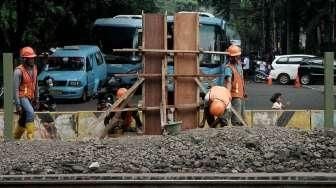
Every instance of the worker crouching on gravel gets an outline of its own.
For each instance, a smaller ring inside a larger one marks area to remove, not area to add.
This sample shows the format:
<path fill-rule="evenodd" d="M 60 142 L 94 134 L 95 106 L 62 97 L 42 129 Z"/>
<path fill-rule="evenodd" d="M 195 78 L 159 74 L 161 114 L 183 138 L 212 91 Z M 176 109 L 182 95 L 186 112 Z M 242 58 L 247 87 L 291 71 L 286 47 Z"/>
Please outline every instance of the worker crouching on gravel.
<path fill-rule="evenodd" d="M 224 112 L 231 107 L 231 96 L 230 92 L 227 88 L 220 86 L 213 86 L 208 92 L 205 96 L 204 101 L 204 113 L 203 118 L 200 125 L 201 129 L 205 125 L 205 121 L 206 119 L 209 126 L 209 127 L 214 128 L 220 123 L 222 127 L 223 126 L 227 126 L 228 124 L 227 119 L 224 114 L 228 114 Z"/>
<path fill-rule="evenodd" d="M 105 126 L 106 126 L 110 123 L 112 123 L 110 121 L 116 113 L 121 113 L 119 120 L 114 124 L 108 132 L 108 134 L 112 134 L 116 132 L 113 132 L 118 129 L 122 129 L 125 132 L 135 132 L 135 131 L 139 134 L 143 133 L 142 132 L 142 124 L 138 111 L 126 111 L 122 112 L 112 112 L 105 117 L 104 122 Z M 116 97 L 118 99 L 126 94 L 127 90 L 126 88 L 120 88 L 117 90 Z M 136 130 L 132 129 L 131 125 L 132 121 L 132 117 L 135 121 L 136 125 Z M 126 108 L 129 107 L 127 104 Z"/>
<path fill-rule="evenodd" d="M 16 107 L 16 111 L 19 115 L 18 126 L 16 126 L 14 133 L 14 139 L 20 139 L 24 132 L 27 131 L 27 139 L 32 140 L 34 137 L 34 128 L 35 130 L 34 120 L 35 114 L 33 106 L 37 107 L 39 94 L 38 93 L 37 72 L 37 68 L 35 64 L 35 59 L 36 55 L 34 51 L 31 47 L 23 47 L 20 52 L 20 56 L 23 62 L 22 64 L 17 67 L 14 72 L 14 99 Z"/>

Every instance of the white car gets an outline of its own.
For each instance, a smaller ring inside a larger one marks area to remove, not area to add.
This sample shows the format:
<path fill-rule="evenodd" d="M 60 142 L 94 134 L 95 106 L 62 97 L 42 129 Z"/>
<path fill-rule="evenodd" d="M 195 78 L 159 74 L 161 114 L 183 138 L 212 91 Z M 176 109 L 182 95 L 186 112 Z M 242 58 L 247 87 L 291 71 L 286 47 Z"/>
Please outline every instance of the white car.
<path fill-rule="evenodd" d="M 298 70 L 299 65 L 303 62 L 304 59 L 308 58 L 317 57 L 313 55 L 298 54 L 294 54 L 292 55 L 286 55 L 276 56 L 274 60 L 272 62 L 272 69 L 270 73 L 270 76 L 274 79 L 278 80 L 280 84 L 288 84 L 291 80 L 295 80 Z"/>

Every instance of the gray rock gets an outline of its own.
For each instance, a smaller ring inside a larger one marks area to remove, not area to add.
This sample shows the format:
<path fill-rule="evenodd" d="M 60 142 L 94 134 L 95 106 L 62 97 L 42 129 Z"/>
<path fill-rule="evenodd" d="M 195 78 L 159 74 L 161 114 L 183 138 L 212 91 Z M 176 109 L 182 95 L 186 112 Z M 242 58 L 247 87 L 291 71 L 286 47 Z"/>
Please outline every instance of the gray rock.
<path fill-rule="evenodd" d="M 336 130 L 332 129 L 327 129 L 329 130 L 325 130 L 325 136 L 332 138 L 335 138 L 336 136 Z"/>
<path fill-rule="evenodd" d="M 252 163 L 255 167 L 259 167 L 263 166 L 263 163 L 258 161 L 253 161 Z"/>
<path fill-rule="evenodd" d="M 72 171 L 76 173 L 81 173 L 87 170 L 87 169 L 82 166 L 76 165 L 72 165 L 74 166 L 71 166 Z"/>
<path fill-rule="evenodd" d="M 314 157 L 319 158 L 321 158 L 321 154 L 319 152 L 315 152 L 313 153 Z"/>
<path fill-rule="evenodd" d="M 266 160 L 269 160 L 274 158 L 275 157 L 275 153 L 271 152 L 269 152 L 265 154 L 264 157 Z"/>
<path fill-rule="evenodd" d="M 177 136 L 149 136 L 123 137 L 116 139 L 106 139 L 100 142 L 95 140 L 74 142 L 51 141 L 25 142 L 0 142 L 0 175 L 9 174 L 15 175 L 22 174 L 33 174 L 87 173 L 92 161 L 99 162 L 100 167 L 94 170 L 91 169 L 90 173 L 146 173 L 153 172 L 160 173 L 173 172 L 219 173 L 274 172 L 314 171 L 319 172 L 335 172 L 336 163 L 332 162 L 336 157 L 336 138 L 333 131 L 329 132 L 314 130 L 308 132 L 280 127 L 247 128 L 243 127 L 227 127 L 216 129 L 197 129 L 184 132 Z"/>

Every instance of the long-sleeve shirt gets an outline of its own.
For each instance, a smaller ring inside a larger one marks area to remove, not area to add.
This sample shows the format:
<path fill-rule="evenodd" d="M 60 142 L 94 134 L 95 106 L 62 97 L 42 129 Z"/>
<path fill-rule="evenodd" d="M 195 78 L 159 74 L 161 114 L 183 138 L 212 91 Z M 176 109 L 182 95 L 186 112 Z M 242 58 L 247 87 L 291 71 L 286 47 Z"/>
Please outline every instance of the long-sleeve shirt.
<path fill-rule="evenodd" d="M 19 93 L 19 89 L 22 79 L 22 73 L 20 69 L 16 68 L 14 72 L 14 100 L 16 105 L 20 105 Z M 38 98 L 39 96 L 38 86 L 38 82 L 36 82 L 35 93 L 35 98 Z M 33 74 L 33 67 L 29 67 L 27 66 L 28 73 L 31 75 Z"/>

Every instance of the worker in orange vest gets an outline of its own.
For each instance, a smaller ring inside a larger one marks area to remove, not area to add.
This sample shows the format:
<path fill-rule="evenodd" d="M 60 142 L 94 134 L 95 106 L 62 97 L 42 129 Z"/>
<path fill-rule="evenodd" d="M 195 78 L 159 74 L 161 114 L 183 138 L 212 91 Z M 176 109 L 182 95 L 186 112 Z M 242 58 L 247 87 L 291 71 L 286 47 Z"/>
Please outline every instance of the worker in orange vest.
<path fill-rule="evenodd" d="M 14 72 L 14 99 L 16 107 L 16 111 L 19 115 L 19 122 L 14 131 L 14 138 L 19 140 L 26 130 L 27 139 L 32 140 L 34 137 L 34 127 L 35 129 L 34 120 L 35 114 L 34 109 L 38 104 L 39 95 L 38 91 L 37 72 L 37 68 L 35 64 L 35 59 L 36 55 L 34 51 L 31 47 L 25 47 L 20 50 L 20 56 L 23 62 L 22 64 L 17 67 Z"/>
<path fill-rule="evenodd" d="M 244 116 L 244 112 L 245 100 L 247 97 L 246 93 L 242 66 L 240 61 L 241 51 L 240 47 L 239 47 L 235 45 L 232 45 L 227 49 L 229 61 L 225 69 L 224 76 L 225 80 L 224 84 L 226 88 L 230 91 L 232 98 L 231 105 L 232 103 L 232 108 L 234 108 L 243 118 Z M 239 126 L 243 125 L 239 120 L 234 114 L 230 114 L 231 124 L 234 126 L 238 125 Z"/>
<path fill-rule="evenodd" d="M 120 120 L 116 126 L 112 126 L 114 127 L 110 130 L 109 129 L 109 134 L 112 134 L 113 130 L 113 128 L 117 127 L 121 128 L 124 132 L 128 131 L 132 131 L 131 127 L 130 126 L 132 122 L 132 117 L 135 121 L 136 125 L 136 132 L 139 134 L 143 133 L 142 132 L 142 124 L 138 111 L 131 111 L 133 112 L 127 111 L 123 111 L 125 112 L 118 112 L 121 113 L 120 118 Z M 116 97 L 118 99 L 126 94 L 127 90 L 126 88 L 120 88 L 117 90 Z M 105 117 L 104 122 L 105 126 L 109 124 L 110 120 L 112 119 L 115 114 L 115 112 L 111 112 Z M 125 107 L 129 107 L 128 105 Z"/>
<path fill-rule="evenodd" d="M 222 127 L 227 125 L 227 121 L 225 117 L 224 116 L 225 111 L 230 108 L 231 104 L 231 96 L 230 91 L 226 88 L 222 86 L 214 86 L 210 88 L 210 89 L 207 93 L 204 98 L 204 111 L 203 118 L 201 122 L 200 127 L 204 127 L 205 121 L 206 119 L 208 124 L 208 126 L 213 128 L 217 126 L 217 124 L 221 123 Z"/>

